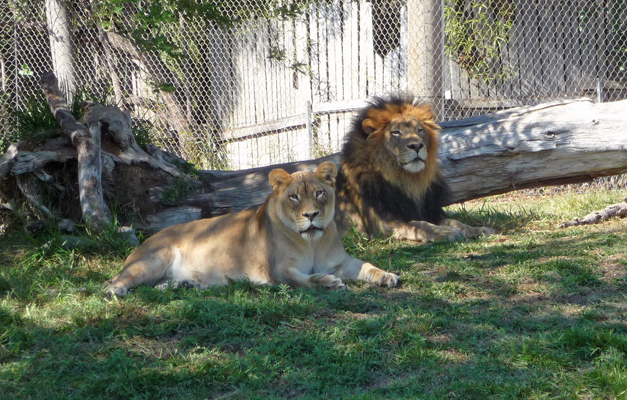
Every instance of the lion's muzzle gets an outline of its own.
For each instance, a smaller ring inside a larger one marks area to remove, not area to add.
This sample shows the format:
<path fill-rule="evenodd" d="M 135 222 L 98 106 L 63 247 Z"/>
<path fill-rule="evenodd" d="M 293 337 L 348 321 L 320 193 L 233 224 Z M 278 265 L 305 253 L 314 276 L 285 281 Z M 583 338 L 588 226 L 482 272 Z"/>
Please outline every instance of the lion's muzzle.
<path fill-rule="evenodd" d="M 423 142 L 411 142 L 406 145 L 406 149 L 403 153 L 399 159 L 401 166 L 407 171 L 416 173 L 422 171 L 425 167 L 425 161 L 426 161 L 428 152 Z"/>
<path fill-rule="evenodd" d="M 308 228 L 299 230 L 299 233 L 303 239 L 307 240 L 311 240 L 316 239 L 322 237 L 324 230 L 324 228 L 319 227 L 315 225 L 312 223 Z"/>

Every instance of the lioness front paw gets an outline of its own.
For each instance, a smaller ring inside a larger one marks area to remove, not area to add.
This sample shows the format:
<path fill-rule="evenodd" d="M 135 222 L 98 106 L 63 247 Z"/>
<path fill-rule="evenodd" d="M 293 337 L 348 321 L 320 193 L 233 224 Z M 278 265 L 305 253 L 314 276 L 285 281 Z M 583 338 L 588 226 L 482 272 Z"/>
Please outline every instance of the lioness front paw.
<path fill-rule="evenodd" d="M 367 281 L 372 284 L 379 286 L 386 287 L 393 287 L 398 285 L 399 281 L 399 277 L 395 274 L 386 272 L 375 267 L 365 279 Z"/>
<path fill-rule="evenodd" d="M 400 279 L 399 278 L 396 274 L 390 273 L 385 273 L 381 280 L 375 284 L 384 287 L 394 287 L 398 285 Z"/>
<path fill-rule="evenodd" d="M 314 284 L 328 288 L 342 291 L 343 290 L 347 290 L 347 286 L 343 283 L 341 279 L 331 275 L 323 273 L 311 275 L 310 280 Z"/>

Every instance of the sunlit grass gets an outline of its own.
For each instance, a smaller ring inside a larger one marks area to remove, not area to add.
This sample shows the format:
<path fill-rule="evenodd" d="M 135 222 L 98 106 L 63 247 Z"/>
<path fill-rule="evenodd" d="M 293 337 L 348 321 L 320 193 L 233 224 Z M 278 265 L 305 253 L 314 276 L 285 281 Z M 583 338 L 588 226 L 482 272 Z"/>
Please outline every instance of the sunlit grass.
<path fill-rule="evenodd" d="M 618 191 L 593 191 L 546 196 L 505 195 L 448 208 L 451 216 L 471 224 L 491 226 L 499 232 L 495 236 L 462 242 L 421 245 L 366 238 L 353 231 L 343 240 L 350 253 L 400 275 L 402 286 L 390 290 L 359 282 L 350 282 L 347 293 L 276 286 L 263 287 L 243 281 L 207 290 L 158 290 L 140 286 L 124 299 L 112 299 L 102 295 L 102 283 L 116 273 L 131 249 L 111 231 L 81 249 L 66 250 L 59 231 L 29 236 L 21 230 L 0 237 L 0 398 L 69 399 L 73 398 L 178 399 L 226 398 L 230 399 L 343 398 L 506 399 L 510 398 L 619 399 L 627 397 L 627 220 L 613 220 L 597 225 L 559 229 L 558 224 L 622 200 L 625 194 Z"/>

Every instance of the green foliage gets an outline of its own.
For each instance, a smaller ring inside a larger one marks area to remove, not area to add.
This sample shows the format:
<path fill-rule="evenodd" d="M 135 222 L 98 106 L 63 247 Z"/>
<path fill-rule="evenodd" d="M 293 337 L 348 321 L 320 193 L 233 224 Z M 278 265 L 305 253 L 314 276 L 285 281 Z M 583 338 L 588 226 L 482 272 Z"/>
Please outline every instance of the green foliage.
<path fill-rule="evenodd" d="M 0 154 L 4 152 L 9 145 L 18 141 L 22 140 L 34 146 L 42 143 L 46 140 L 54 137 L 60 135 L 61 131 L 58 122 L 53 115 L 43 94 L 41 94 L 27 99 L 21 108 L 17 109 L 9 106 L 3 107 L 9 117 L 17 122 L 15 130 L 11 131 L 8 135 L 0 137 Z M 102 104 L 106 104 L 106 94 L 99 95 L 82 91 L 78 91 L 74 96 L 70 108 L 71 112 L 75 119 L 79 120 L 83 116 L 84 112 L 81 107 L 81 103 L 88 100 Z M 5 104 L 6 96 L 0 99 L 0 107 Z"/>
<path fill-rule="evenodd" d="M 102 295 L 102 282 L 116 274 L 131 249 L 111 231 L 97 238 L 81 236 L 92 244 L 71 250 L 63 248 L 63 236 L 54 230 L 31 236 L 19 231 L 0 237 L 0 379 L 3 397 L 15 399 L 39 398 L 90 399 L 104 398 L 355 399 L 469 399 L 624 398 L 627 392 L 627 328 L 624 323 L 627 282 L 627 232 L 624 219 L 597 225 L 560 229 L 555 224 L 572 217 L 571 205 L 598 209 L 622 199 L 624 194 L 617 191 L 563 196 L 536 196 L 533 201 L 501 196 L 448 209 L 452 217 L 497 228 L 499 235 L 465 242 L 416 245 L 383 239 L 368 239 L 354 230 L 343 240 L 349 253 L 400 275 L 402 287 L 389 289 L 378 288 L 362 282 L 350 282 L 347 292 L 257 285 L 245 280 L 205 290 L 137 288 L 125 299 L 112 299 Z"/>
<path fill-rule="evenodd" d="M 135 139 L 139 146 L 144 146 L 153 143 L 152 137 L 152 133 L 153 127 L 151 123 L 145 120 L 134 120 L 132 129 Z"/>
<path fill-rule="evenodd" d="M 188 162 L 187 162 L 177 165 L 179 169 L 180 169 L 189 176 L 195 179 L 199 179 L 199 177 L 200 177 L 198 168 L 193 164 Z"/>
<path fill-rule="evenodd" d="M 186 198 L 193 190 L 193 186 L 192 182 L 188 179 L 181 178 L 177 178 L 171 186 L 167 187 L 164 191 L 161 196 L 161 201 L 167 204 L 177 204 L 181 200 Z M 189 163 L 184 165 L 190 165 Z"/>
<path fill-rule="evenodd" d="M 222 26 L 230 26 L 241 21 L 256 18 L 267 18 L 280 19 L 293 17 L 300 14 L 312 0 L 301 0 L 288 3 L 276 0 L 268 1 L 262 0 L 239 2 L 191 1 L 156 1 L 140 2 L 136 0 L 109 0 L 95 3 L 93 12 L 96 21 L 103 29 L 127 32 L 130 39 L 144 51 L 162 53 L 173 58 L 179 58 L 182 54 L 179 47 L 170 39 L 166 33 L 173 26 L 178 26 L 183 19 L 186 23 L 191 23 L 195 20 L 201 20 L 206 23 L 214 22 Z M 123 22 L 127 16 L 133 17 L 130 27 Z M 145 34 L 150 31 L 150 35 Z"/>
<path fill-rule="evenodd" d="M 473 77 L 485 81 L 502 80 L 512 75 L 512 71 L 507 66 L 500 63 L 501 49 L 509 42 L 509 33 L 513 24 L 515 9 L 514 3 L 509 1 L 483 0 L 455 0 L 451 3 L 445 1 L 445 51 L 464 69 Z"/>
<path fill-rule="evenodd" d="M 42 143 L 45 139 L 49 137 L 51 131 L 60 129 L 58 123 L 52 114 L 45 98 L 41 95 L 27 100 L 22 109 L 18 110 L 12 110 L 11 114 L 18 123 L 15 135 L 9 139 L 13 142 L 20 140 L 24 140 L 35 145 Z"/>

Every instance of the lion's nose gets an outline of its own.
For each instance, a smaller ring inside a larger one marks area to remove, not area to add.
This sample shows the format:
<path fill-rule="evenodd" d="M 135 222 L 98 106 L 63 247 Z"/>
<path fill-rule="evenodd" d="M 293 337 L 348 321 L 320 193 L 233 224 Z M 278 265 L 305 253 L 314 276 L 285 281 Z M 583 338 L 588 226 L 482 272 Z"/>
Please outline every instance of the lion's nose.
<path fill-rule="evenodd" d="M 320 213 L 317 211 L 310 213 L 303 213 L 302 215 L 309 219 L 310 221 L 314 221 L 312 220 Z"/>
<path fill-rule="evenodd" d="M 415 152 L 419 152 L 424 146 L 424 144 L 422 143 L 411 143 L 407 145 L 408 148 L 415 151 Z"/>

